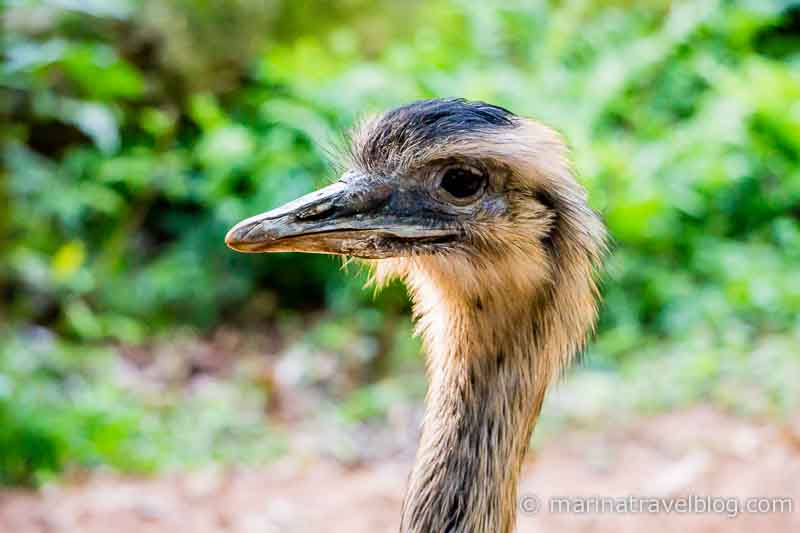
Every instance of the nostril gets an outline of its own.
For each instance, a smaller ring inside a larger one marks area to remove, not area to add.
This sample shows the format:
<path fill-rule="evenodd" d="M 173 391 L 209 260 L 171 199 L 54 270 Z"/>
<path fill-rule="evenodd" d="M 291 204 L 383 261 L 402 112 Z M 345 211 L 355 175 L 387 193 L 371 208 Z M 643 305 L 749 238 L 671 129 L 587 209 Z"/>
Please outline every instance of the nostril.
<path fill-rule="evenodd" d="M 311 221 L 327 217 L 334 211 L 334 204 L 332 200 L 328 200 L 320 203 L 309 206 L 299 211 L 294 214 L 296 220 Z"/>
<path fill-rule="evenodd" d="M 393 188 L 387 184 L 378 184 L 365 188 L 357 189 L 349 192 L 341 198 L 337 207 L 337 216 L 348 216 L 366 213 L 379 209 L 389 202 L 393 194 Z"/>

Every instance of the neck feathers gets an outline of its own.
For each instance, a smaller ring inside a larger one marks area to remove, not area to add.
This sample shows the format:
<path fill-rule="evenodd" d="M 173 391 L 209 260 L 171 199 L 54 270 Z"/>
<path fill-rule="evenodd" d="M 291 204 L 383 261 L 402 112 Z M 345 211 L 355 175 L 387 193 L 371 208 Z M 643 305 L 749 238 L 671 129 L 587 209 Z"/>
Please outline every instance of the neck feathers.
<path fill-rule="evenodd" d="M 429 363 L 430 385 L 422 435 L 416 463 L 410 478 L 403 514 L 401 530 L 405 532 L 509 532 L 513 529 L 517 481 L 532 429 L 543 400 L 546 380 L 535 350 L 531 349 L 532 336 L 521 333 L 536 327 L 531 323 L 518 325 L 520 331 L 501 340 L 499 335 L 491 335 L 481 322 L 479 313 L 491 311 L 491 305 L 484 304 L 483 310 L 460 318 L 462 324 L 446 324 L 443 329 L 451 331 L 471 331 L 474 336 L 490 335 L 498 342 L 481 343 L 475 338 L 455 342 L 444 352 L 430 352 Z"/>

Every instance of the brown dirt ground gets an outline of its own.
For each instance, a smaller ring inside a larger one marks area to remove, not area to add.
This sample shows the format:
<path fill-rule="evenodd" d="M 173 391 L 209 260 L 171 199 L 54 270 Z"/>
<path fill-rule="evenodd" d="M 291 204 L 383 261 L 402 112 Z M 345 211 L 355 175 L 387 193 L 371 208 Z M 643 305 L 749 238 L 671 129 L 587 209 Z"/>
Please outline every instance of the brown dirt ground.
<path fill-rule="evenodd" d="M 636 420 L 611 430 L 570 430 L 553 437 L 539 447 L 526 466 L 520 488 L 521 496 L 536 496 L 545 509 L 537 513 L 520 514 L 517 527 L 520 533 L 547 531 L 580 532 L 722 532 L 800 532 L 800 418 L 789 424 L 736 418 L 709 407 L 700 407 Z M 12 533 L 102 533 L 311 532 L 396 532 L 400 504 L 409 465 L 406 459 L 347 468 L 327 459 L 287 460 L 259 469 L 222 467 L 152 478 L 130 478 L 97 471 L 84 480 L 46 488 L 37 492 L 16 490 L 0 492 L 0 531 Z M 693 495 L 739 498 L 758 496 L 792 497 L 793 511 L 762 514 L 743 514 L 731 519 L 722 514 L 558 514 L 545 510 L 551 496 L 616 496 L 639 495 L 673 497 Z"/>

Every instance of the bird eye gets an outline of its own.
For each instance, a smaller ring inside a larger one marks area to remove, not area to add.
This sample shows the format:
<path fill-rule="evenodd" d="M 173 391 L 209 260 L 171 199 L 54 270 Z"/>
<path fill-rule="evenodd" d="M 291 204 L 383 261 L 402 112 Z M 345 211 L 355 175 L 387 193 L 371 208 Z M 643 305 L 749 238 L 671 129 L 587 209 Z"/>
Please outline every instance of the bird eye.
<path fill-rule="evenodd" d="M 442 174 L 440 179 L 439 186 L 454 203 L 463 204 L 468 203 L 484 190 L 487 180 L 485 173 L 477 169 L 459 166 L 447 168 Z"/>

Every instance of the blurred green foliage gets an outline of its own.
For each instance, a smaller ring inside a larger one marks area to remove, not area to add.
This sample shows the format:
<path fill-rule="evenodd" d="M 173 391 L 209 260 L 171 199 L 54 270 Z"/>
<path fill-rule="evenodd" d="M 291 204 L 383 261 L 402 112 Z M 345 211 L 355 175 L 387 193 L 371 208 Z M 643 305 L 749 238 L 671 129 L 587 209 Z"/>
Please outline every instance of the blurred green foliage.
<path fill-rule="evenodd" d="M 263 415 L 264 399 L 263 390 L 235 379 L 226 383 L 210 382 L 184 390 L 131 382 L 133 377 L 113 350 L 62 341 L 42 327 L 13 332 L 1 329 L 4 338 L 0 346 L 0 484 L 42 482 L 69 467 L 109 465 L 122 470 L 146 472 L 159 468 L 199 465 L 209 460 L 247 462 L 269 460 L 285 448 L 281 435 L 271 431 Z"/>
<path fill-rule="evenodd" d="M 620 364 L 653 340 L 677 341 L 699 335 L 723 338 L 733 329 L 754 336 L 770 333 L 798 334 L 800 305 L 800 3 L 789 0 L 524 1 L 467 3 L 456 0 L 399 3 L 188 0 L 5 1 L 0 96 L 3 162 L 0 188 L 0 319 L 11 324 L 44 326 L 69 343 L 139 343 L 180 323 L 209 329 L 224 320 L 249 325 L 282 320 L 284 310 L 328 309 L 331 317 L 368 317 L 371 295 L 360 290 L 363 277 L 347 276 L 330 258 L 302 255 L 246 256 L 230 253 L 221 242 L 226 229 L 237 221 L 306 192 L 337 175 L 327 151 L 359 116 L 418 98 L 455 95 L 494 102 L 558 127 L 572 143 L 578 171 L 616 239 L 604 288 L 606 301 L 596 348 L 602 364 Z M 113 455 L 98 450 L 119 448 L 99 442 L 64 448 L 70 432 L 49 421 L 47 400 L 0 395 L 1 441 L 17 448 L 40 449 L 45 471 L 58 469 L 65 454 L 114 462 Z M 84 375 L 88 352 L 66 364 L 69 372 L 12 371 L 0 364 L 0 392 L 8 380 L 61 387 L 67 375 Z M 355 322 L 380 337 L 406 306 L 402 290 L 395 286 L 377 298 L 381 316 Z M 125 422 L 72 406 L 66 422 L 75 428 L 97 423 L 124 442 Z M 385 401 L 377 388 L 358 393 L 347 405 L 347 416 L 356 416 Z M 20 465 L 29 459 L 0 457 L 0 477 L 21 479 L 38 469 Z M 3 358 L 25 359 L 37 352 L 24 341 L 3 341 Z M 92 387 L 112 404 L 118 393 Z M 327 346 L 325 327 L 315 330 Z"/>

